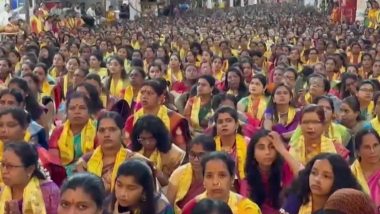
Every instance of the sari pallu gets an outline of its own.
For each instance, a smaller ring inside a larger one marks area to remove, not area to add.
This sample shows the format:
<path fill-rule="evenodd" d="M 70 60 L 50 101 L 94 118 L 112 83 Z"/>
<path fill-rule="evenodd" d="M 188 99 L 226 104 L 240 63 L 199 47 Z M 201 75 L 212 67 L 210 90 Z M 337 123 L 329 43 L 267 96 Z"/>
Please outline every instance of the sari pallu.
<path fill-rule="evenodd" d="M 58 78 L 57 84 L 53 87 L 52 91 L 52 95 L 54 96 L 55 109 L 57 109 L 58 110 L 60 106 L 62 101 L 64 100 L 73 92 L 74 88 L 68 86 L 68 79 L 66 74 L 65 76 L 59 79 Z"/>

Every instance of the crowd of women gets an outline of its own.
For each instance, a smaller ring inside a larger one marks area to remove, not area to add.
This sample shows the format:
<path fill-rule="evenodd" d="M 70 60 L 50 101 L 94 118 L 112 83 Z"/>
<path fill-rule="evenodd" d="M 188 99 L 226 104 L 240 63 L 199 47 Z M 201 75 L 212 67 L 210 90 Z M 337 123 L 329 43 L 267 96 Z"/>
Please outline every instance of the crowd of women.
<path fill-rule="evenodd" d="M 320 213 L 369 214 L 380 214 L 380 71 L 380 30 L 365 27 L 360 23 L 334 23 L 312 8 L 286 4 L 277 4 L 248 7 L 216 12 L 212 15 L 188 13 L 174 19 L 148 17 L 123 24 L 92 29 L 85 26 L 74 30 L 61 29 L 57 37 L 50 32 L 20 35 L 1 41 L 0 50 L 0 214 L 69 214 L 73 213 L 148 214 L 316 214 Z M 379 7 L 374 0 L 373 7 Z"/>

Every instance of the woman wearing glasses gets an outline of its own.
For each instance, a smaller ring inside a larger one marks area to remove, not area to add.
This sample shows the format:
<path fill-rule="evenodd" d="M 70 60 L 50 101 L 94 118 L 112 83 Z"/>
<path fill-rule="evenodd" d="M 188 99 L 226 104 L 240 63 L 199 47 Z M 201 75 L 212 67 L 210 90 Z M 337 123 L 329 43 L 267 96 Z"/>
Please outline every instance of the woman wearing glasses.
<path fill-rule="evenodd" d="M 204 192 L 203 179 L 202 170 L 200 165 L 200 161 L 203 156 L 215 150 L 215 143 L 213 138 L 209 136 L 203 135 L 199 135 L 190 142 L 189 147 L 189 163 L 183 165 L 178 168 L 174 171 L 170 177 L 168 186 L 167 197 L 169 201 L 175 209 L 175 213 L 180 213 L 184 205 L 196 196 Z"/>
<path fill-rule="evenodd" d="M 169 133 L 163 122 L 157 117 L 152 115 L 148 115 L 142 117 L 136 121 L 131 137 L 132 142 L 131 147 L 132 151 L 137 152 L 143 155 L 151 160 L 154 164 L 157 171 L 156 172 L 157 179 L 158 179 L 161 186 L 166 186 L 169 182 L 168 180 L 173 171 L 181 164 L 185 156 L 185 152 L 175 145 L 170 142 Z"/>
<path fill-rule="evenodd" d="M 23 213 L 36 214 L 56 214 L 59 200 L 59 189 L 53 181 L 47 179 L 44 173 L 40 170 L 38 154 L 35 148 L 30 144 L 21 141 L 21 142 L 10 143 L 5 146 L 3 155 L 0 167 L 3 181 L 5 185 L 2 189 L 0 196 L 0 213 L 12 213 L 19 214 Z"/>

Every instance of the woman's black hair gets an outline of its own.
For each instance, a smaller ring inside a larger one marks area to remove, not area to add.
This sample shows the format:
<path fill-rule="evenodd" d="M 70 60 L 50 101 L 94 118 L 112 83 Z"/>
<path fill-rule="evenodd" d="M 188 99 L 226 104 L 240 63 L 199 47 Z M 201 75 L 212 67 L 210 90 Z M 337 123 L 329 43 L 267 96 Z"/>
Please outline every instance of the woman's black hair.
<path fill-rule="evenodd" d="M 124 126 L 124 121 L 120 114 L 117 112 L 112 111 L 108 111 L 106 112 L 101 114 L 99 118 L 98 117 L 97 126 L 97 130 L 99 127 L 99 125 L 103 119 L 112 119 L 120 130 L 123 130 Z"/>
<path fill-rule="evenodd" d="M 40 80 L 38 78 L 36 74 L 32 73 L 27 73 L 23 75 L 22 78 L 29 77 L 30 77 L 37 86 L 37 88 L 40 83 Z M 39 91 L 38 87 L 37 90 Z"/>
<path fill-rule="evenodd" d="M 192 208 L 191 214 L 233 214 L 233 213 L 230 207 L 225 202 L 218 200 L 214 200 L 206 198 L 201 200 L 200 200 L 193 209 Z"/>
<path fill-rule="evenodd" d="M 71 176 L 69 176 L 65 182 L 63 184 L 60 189 L 60 195 L 62 196 L 67 190 L 71 190 L 82 189 L 83 192 L 90 196 L 90 197 L 94 202 L 99 210 L 103 208 L 104 197 L 105 198 L 106 197 L 106 193 L 104 185 L 101 178 L 93 174 L 89 173 L 85 172 L 87 173 L 76 173 Z"/>
<path fill-rule="evenodd" d="M 132 67 L 130 71 L 132 72 L 134 70 L 138 72 L 139 74 L 140 72 L 140 74 L 143 78 L 144 80 L 146 77 L 146 73 L 145 73 L 143 68 L 142 67 L 138 67 L 134 66 L 135 67 Z"/>
<path fill-rule="evenodd" d="M 321 100 L 324 100 L 328 102 L 332 110 L 333 113 L 335 111 L 334 104 L 332 98 L 326 95 L 322 95 L 324 96 L 319 96 L 315 98 L 314 97 L 313 103 L 315 104 L 319 104 L 317 103 Z"/>
<path fill-rule="evenodd" d="M 12 116 L 19 124 L 23 129 L 27 129 L 31 121 L 29 116 L 28 113 L 24 110 L 20 108 L 6 108 L 8 109 L 1 110 L 0 113 L 0 117 L 4 116 L 5 115 L 11 114 Z"/>
<path fill-rule="evenodd" d="M 212 91 L 212 95 L 215 95 L 219 93 L 218 89 L 215 86 L 216 81 L 214 77 L 210 75 L 203 75 L 199 77 L 198 80 L 201 79 L 202 79 L 206 80 L 213 89 Z"/>
<path fill-rule="evenodd" d="M 35 168 L 32 174 L 32 176 L 42 180 L 47 178 L 45 176 L 40 170 L 39 164 L 38 162 L 39 160 L 38 153 L 34 145 L 28 143 L 24 141 L 18 141 L 16 142 L 12 142 L 5 144 L 4 151 L 12 151 L 18 156 L 22 163 L 23 167 L 27 168 L 32 166 Z"/>
<path fill-rule="evenodd" d="M 36 68 L 38 67 L 43 69 L 45 74 L 45 76 L 46 76 L 48 72 L 48 68 L 46 64 L 44 63 L 38 62 L 40 63 L 38 63 L 33 67 Z"/>
<path fill-rule="evenodd" d="M 365 80 L 361 81 L 358 85 L 357 88 L 358 92 L 359 90 L 362 86 L 367 84 L 371 85 L 374 90 L 376 90 L 376 89 L 372 81 L 370 80 Z"/>
<path fill-rule="evenodd" d="M 154 80 L 145 80 L 142 86 L 149 86 L 155 91 L 158 96 L 164 95 L 165 91 L 166 93 L 166 87 L 168 86 L 161 83 L 161 82 L 156 79 Z"/>
<path fill-rule="evenodd" d="M 39 119 L 43 113 L 43 109 L 42 109 L 34 96 L 32 96 L 32 93 L 28 86 L 27 82 L 24 79 L 16 77 L 17 78 L 12 78 L 9 83 L 8 86 L 12 84 L 16 84 L 25 94 L 25 108 L 29 113 L 31 117 L 31 119 L 36 121 L 39 120 Z"/>
<path fill-rule="evenodd" d="M 360 111 L 360 103 L 357 97 L 355 96 L 350 96 L 345 98 L 342 101 L 342 103 L 344 103 L 348 105 L 350 107 L 353 112 L 357 112 L 359 113 L 357 118 L 356 119 L 357 121 L 361 121 L 365 119 L 361 116 Z"/>
<path fill-rule="evenodd" d="M 354 143 L 355 141 L 355 151 L 357 152 L 359 151 L 361 146 L 363 142 L 363 137 L 368 134 L 370 134 L 374 135 L 376 139 L 380 142 L 380 137 L 376 130 L 375 130 L 372 128 L 364 128 L 360 130 L 355 134 Z"/>
<path fill-rule="evenodd" d="M 149 165 L 145 162 L 141 160 L 137 159 L 131 159 L 124 162 L 119 166 L 117 173 L 116 180 L 121 176 L 133 176 L 136 183 L 142 186 L 143 190 L 143 195 L 145 196 L 144 200 L 141 200 L 139 204 L 139 209 L 141 214 L 147 214 L 156 213 L 157 206 L 155 200 L 155 185 L 153 172 Z M 113 194 L 114 200 L 116 200 L 115 194 Z"/>
<path fill-rule="evenodd" d="M 206 166 L 209 161 L 216 160 L 221 160 L 225 164 L 228 171 L 231 177 L 234 177 L 235 173 L 235 162 L 231 157 L 230 155 L 224 152 L 215 151 L 205 155 L 201 160 L 202 171 L 203 177 L 205 174 Z"/>
<path fill-rule="evenodd" d="M 282 190 L 282 172 L 283 162 L 282 157 L 278 155 L 271 165 L 269 177 L 269 191 L 267 192 L 264 185 L 262 175 L 260 172 L 259 165 L 255 157 L 255 145 L 259 142 L 261 138 L 268 136 L 269 131 L 262 129 L 255 133 L 251 139 L 249 144 L 247 148 L 247 153 L 245 169 L 247 177 L 248 184 L 250 187 L 250 193 L 249 198 L 256 203 L 261 207 L 266 201 L 270 201 L 270 204 L 276 209 L 280 208 L 280 194 Z"/>
<path fill-rule="evenodd" d="M 96 87 L 89 83 L 84 82 L 80 84 L 75 88 L 77 89 L 80 87 L 84 87 L 88 94 L 89 94 L 89 98 L 91 105 L 89 106 L 89 110 L 90 114 L 95 114 L 97 113 L 104 108 L 103 105 L 102 100 L 101 102 L 100 96 L 96 88 Z"/>
<path fill-rule="evenodd" d="M 236 97 L 230 94 L 222 93 L 216 94 L 218 95 L 213 96 L 211 104 L 213 110 L 216 111 L 220 106 L 223 101 L 229 100 L 234 103 L 235 109 L 237 106 L 237 101 Z"/>
<path fill-rule="evenodd" d="M 87 110 L 88 108 L 88 113 L 91 114 L 90 109 L 91 103 L 89 99 L 84 95 L 82 94 L 84 93 L 76 92 L 77 91 L 73 92 L 67 99 L 66 104 L 66 111 L 68 111 L 69 107 L 70 104 L 73 99 L 83 99 L 85 104 L 86 104 Z"/>
<path fill-rule="evenodd" d="M 90 57 L 93 56 L 100 62 L 100 67 L 105 67 L 105 63 L 104 63 L 102 55 L 100 52 L 95 52 L 91 54 Z"/>
<path fill-rule="evenodd" d="M 244 82 L 244 77 L 243 77 L 241 69 L 238 67 L 234 66 L 230 68 L 229 68 L 225 75 L 226 77 L 224 82 L 224 86 L 223 91 L 227 92 L 229 89 L 228 82 L 228 78 L 227 78 L 229 73 L 232 72 L 236 73 L 239 77 L 240 80 L 239 85 L 238 91 L 237 100 L 239 100 L 244 97 L 248 95 L 248 90 Z"/>
<path fill-rule="evenodd" d="M 202 145 L 203 149 L 208 152 L 211 152 L 216 150 L 216 145 L 213 137 L 212 137 L 208 135 L 200 134 L 191 140 L 188 146 L 189 150 L 195 145 Z"/>
<path fill-rule="evenodd" d="M 9 89 L 7 88 L 0 91 L 0 99 L 5 95 L 12 95 L 15 99 L 18 104 L 19 105 L 24 102 L 24 98 L 21 93 L 16 90 L 13 89 Z"/>
<path fill-rule="evenodd" d="M 337 154 L 327 153 L 320 153 L 307 163 L 304 169 L 300 171 L 297 179 L 295 179 L 286 194 L 286 196 L 292 195 L 297 197 L 304 204 L 308 203 L 310 199 L 311 189 L 310 191 L 309 177 L 311 173 L 314 163 L 318 160 L 327 160 L 331 165 L 334 176 L 334 181 L 329 194 L 330 195 L 334 192 L 339 189 L 346 188 L 351 188 L 361 190 L 361 187 L 352 173 L 350 168 L 348 164 L 341 156 Z"/>
<path fill-rule="evenodd" d="M 256 79 L 260 81 L 264 88 L 265 88 L 267 83 L 267 79 L 264 75 L 259 73 L 260 74 L 255 74 L 252 78 L 252 79 Z"/>
<path fill-rule="evenodd" d="M 84 78 L 87 80 L 92 80 L 96 81 L 99 85 L 100 86 L 102 87 L 101 77 L 97 74 L 95 73 L 90 73 Z"/>
<path fill-rule="evenodd" d="M 136 152 L 141 150 L 143 146 L 139 141 L 140 134 L 144 131 L 149 132 L 153 137 L 156 141 L 156 146 L 159 152 L 166 153 L 171 149 L 170 134 L 168 130 L 165 125 L 161 119 L 155 116 L 151 115 L 147 115 L 138 119 L 135 124 L 131 135 L 131 141 L 132 139 L 131 147 L 132 151 L 136 151 Z"/>

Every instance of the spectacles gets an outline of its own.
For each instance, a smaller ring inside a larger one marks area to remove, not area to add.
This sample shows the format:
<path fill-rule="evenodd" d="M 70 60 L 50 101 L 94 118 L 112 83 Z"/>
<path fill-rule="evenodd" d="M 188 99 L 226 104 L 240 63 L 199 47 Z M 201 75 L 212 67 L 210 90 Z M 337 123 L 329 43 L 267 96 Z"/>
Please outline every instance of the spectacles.
<path fill-rule="evenodd" d="M 3 171 L 3 169 L 10 170 L 11 170 L 15 168 L 21 168 L 25 167 L 22 165 L 14 165 L 6 163 L 0 162 L 0 167 Z"/>
<path fill-rule="evenodd" d="M 139 137 L 137 140 L 139 143 L 144 144 L 144 143 L 147 144 L 151 143 L 155 138 L 153 137 L 149 137 L 145 138 Z"/>
<path fill-rule="evenodd" d="M 204 153 L 196 153 L 190 152 L 189 154 L 189 158 L 192 159 L 196 159 L 200 160 L 204 155 Z"/>

